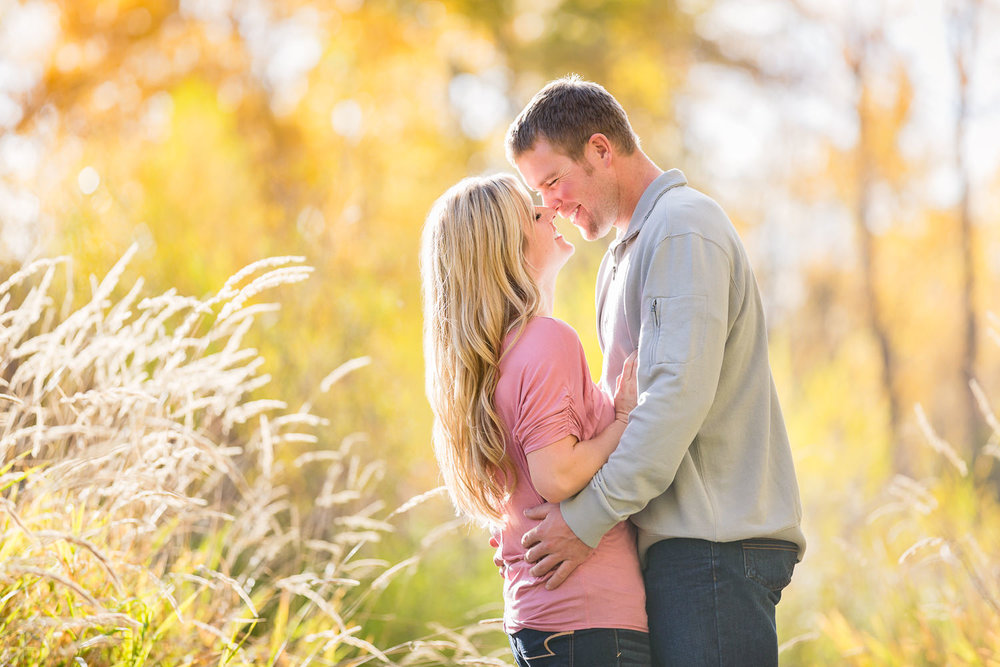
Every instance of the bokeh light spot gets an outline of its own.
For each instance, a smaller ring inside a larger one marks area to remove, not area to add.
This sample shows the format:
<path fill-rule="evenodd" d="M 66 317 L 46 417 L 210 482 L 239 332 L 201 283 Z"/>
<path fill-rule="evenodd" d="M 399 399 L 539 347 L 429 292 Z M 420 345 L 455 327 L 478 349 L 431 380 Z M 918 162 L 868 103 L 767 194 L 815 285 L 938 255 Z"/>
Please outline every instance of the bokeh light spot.
<path fill-rule="evenodd" d="M 90 195 L 96 191 L 100 184 L 100 176 L 96 169 L 91 166 L 86 166 L 79 172 L 77 180 L 81 192 L 86 195 Z"/>

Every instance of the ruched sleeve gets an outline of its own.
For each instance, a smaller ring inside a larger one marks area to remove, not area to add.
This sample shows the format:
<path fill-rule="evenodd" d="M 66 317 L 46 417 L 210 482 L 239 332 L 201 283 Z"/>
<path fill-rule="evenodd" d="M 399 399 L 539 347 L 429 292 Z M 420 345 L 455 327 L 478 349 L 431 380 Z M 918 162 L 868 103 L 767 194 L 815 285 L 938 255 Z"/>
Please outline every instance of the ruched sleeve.
<path fill-rule="evenodd" d="M 584 422 L 580 413 L 582 398 L 585 394 L 587 384 L 591 382 L 581 343 L 575 331 L 563 322 L 551 319 L 539 321 L 528 333 L 528 337 L 517 346 L 517 363 L 520 380 L 517 392 L 517 407 L 512 432 L 515 442 L 519 442 L 526 454 L 552 444 L 570 435 L 583 440 Z"/>

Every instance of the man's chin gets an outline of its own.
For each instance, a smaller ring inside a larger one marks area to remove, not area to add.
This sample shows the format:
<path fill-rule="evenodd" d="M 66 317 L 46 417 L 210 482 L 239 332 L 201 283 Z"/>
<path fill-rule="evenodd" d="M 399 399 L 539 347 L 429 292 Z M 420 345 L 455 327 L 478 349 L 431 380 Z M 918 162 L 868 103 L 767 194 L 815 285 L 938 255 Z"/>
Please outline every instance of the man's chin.
<path fill-rule="evenodd" d="M 603 230 L 595 226 L 585 228 L 581 227 L 580 230 L 582 237 L 587 241 L 596 241 L 606 236 L 610 228 Z"/>

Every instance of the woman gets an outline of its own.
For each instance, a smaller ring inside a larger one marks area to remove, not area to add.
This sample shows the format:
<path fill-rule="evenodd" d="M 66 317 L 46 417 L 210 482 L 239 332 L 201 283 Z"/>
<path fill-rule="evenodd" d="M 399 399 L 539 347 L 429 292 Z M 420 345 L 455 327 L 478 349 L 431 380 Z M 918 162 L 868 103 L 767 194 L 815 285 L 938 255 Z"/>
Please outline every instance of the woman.
<path fill-rule="evenodd" d="M 520 539 L 532 524 L 522 511 L 544 501 L 557 502 L 576 493 L 591 479 L 616 446 L 635 401 L 634 362 L 626 365 L 614 402 L 592 382 L 579 338 L 570 326 L 551 318 L 556 276 L 575 248 L 554 229 L 554 210 L 533 206 L 526 189 L 511 175 L 464 179 L 442 196 L 430 212 L 423 231 L 421 262 L 425 314 L 424 337 L 428 396 L 435 415 L 434 450 L 450 494 L 459 511 L 490 525 L 497 551 L 495 559 L 504 578 L 504 627 L 520 667 L 568 665 L 632 666 L 649 664 L 644 590 L 631 525 L 623 522 L 607 534 L 589 559 L 557 590 L 545 590 L 545 579 L 531 576 Z"/>

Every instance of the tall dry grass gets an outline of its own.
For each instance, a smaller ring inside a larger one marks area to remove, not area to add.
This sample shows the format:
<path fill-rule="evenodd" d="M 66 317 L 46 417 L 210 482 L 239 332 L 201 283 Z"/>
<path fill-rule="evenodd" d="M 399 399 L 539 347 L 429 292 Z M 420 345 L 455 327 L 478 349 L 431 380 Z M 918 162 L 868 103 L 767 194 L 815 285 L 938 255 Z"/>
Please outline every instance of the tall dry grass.
<path fill-rule="evenodd" d="M 854 481 L 872 474 L 845 456 L 839 467 L 800 470 L 800 475 L 811 480 L 806 497 L 813 496 L 804 521 L 812 542 L 779 609 L 779 626 L 792 631 L 783 638 L 782 664 L 912 667 L 942 665 L 1000 667 L 1000 491 L 990 473 L 1000 458 L 1000 420 L 986 393 L 975 382 L 972 386 L 991 435 L 980 451 L 978 458 L 971 463 L 951 444 L 939 436 L 919 405 L 915 407 L 915 420 L 923 432 L 931 473 L 914 478 L 895 474 L 873 495 L 862 494 Z M 990 336 L 1000 344 L 1000 321 L 993 316 Z"/>
<path fill-rule="evenodd" d="M 476 635 L 496 628 L 439 629 L 425 638 L 392 647 L 376 647 L 365 627 L 365 609 L 384 587 L 416 566 L 420 553 L 394 564 L 377 557 L 378 543 L 399 518 L 436 493 L 432 491 L 390 512 L 378 498 L 381 464 L 363 459 L 353 437 L 334 449 L 321 448 L 315 433 L 324 421 L 304 407 L 293 412 L 281 401 L 256 398 L 268 383 L 259 354 L 243 344 L 257 317 L 278 307 L 256 301 L 270 289 L 306 279 L 311 270 L 295 257 L 259 261 L 234 275 L 216 295 L 203 299 L 168 293 L 144 297 L 142 279 L 125 292 L 119 285 L 134 248 L 100 281 L 92 280 L 92 294 L 80 308 L 74 305 L 68 259 L 37 260 L 0 283 L 0 663 L 7 665 L 216 665 L 505 664 L 476 650 Z M 324 391 L 364 360 L 334 370 L 323 384 Z"/>
<path fill-rule="evenodd" d="M 330 449 L 316 437 L 326 429 L 322 417 L 261 397 L 268 387 L 260 355 L 243 343 L 258 318 L 278 307 L 259 301 L 270 289 L 305 279 L 311 271 L 296 257 L 257 262 L 229 280 L 216 295 L 200 299 L 169 293 L 144 297 L 141 279 L 127 290 L 120 286 L 131 252 L 82 301 L 67 293 L 69 260 L 41 260 L 0 281 L 0 665 L 411 665 L 504 664 L 505 650 L 482 656 L 481 645 L 496 644 L 497 627 L 430 628 L 425 637 L 392 646 L 377 646 L 368 613 L 381 590 L 418 568 L 420 550 L 395 563 L 380 556 L 381 541 L 437 492 L 429 492 L 394 510 L 380 501 L 381 463 L 365 459 L 363 438 L 352 436 Z M 895 476 L 873 497 L 852 481 L 872 475 L 846 459 L 842 470 L 802 468 L 811 546 L 779 608 L 783 665 L 1000 665 L 1000 503 L 989 475 L 991 462 L 1000 456 L 1000 421 L 987 395 L 975 387 L 993 434 L 978 465 L 970 465 L 922 419 L 929 451 L 938 463 L 934 474 L 917 479 Z M 355 359 L 330 373 L 319 389 L 336 392 L 338 379 L 366 363 Z M 1000 321 L 993 317 L 991 335 L 1000 343 Z"/>

